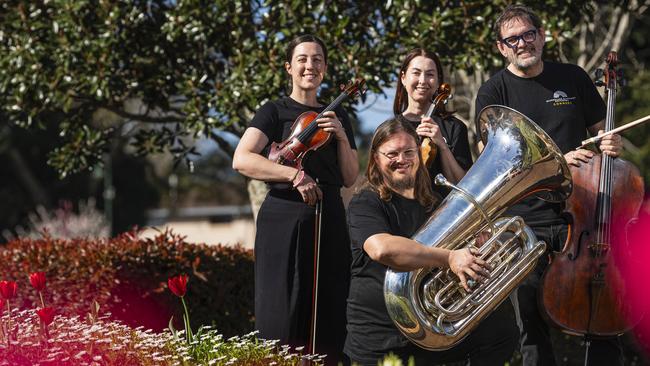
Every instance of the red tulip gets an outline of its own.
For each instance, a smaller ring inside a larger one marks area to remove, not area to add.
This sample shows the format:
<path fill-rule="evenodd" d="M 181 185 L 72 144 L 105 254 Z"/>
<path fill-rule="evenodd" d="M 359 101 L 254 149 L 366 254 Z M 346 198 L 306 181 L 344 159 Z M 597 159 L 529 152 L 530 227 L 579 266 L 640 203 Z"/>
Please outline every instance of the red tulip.
<path fill-rule="evenodd" d="M 34 272 L 29 275 L 29 279 L 32 286 L 39 292 L 44 290 L 45 289 L 46 281 L 45 273 L 43 272 Z"/>
<path fill-rule="evenodd" d="M 0 293 L 4 299 L 9 299 L 13 298 L 16 294 L 17 290 L 17 285 L 15 281 L 0 281 Z"/>
<path fill-rule="evenodd" d="M 44 325 L 49 325 L 53 321 L 55 314 L 55 310 L 51 307 L 45 307 L 36 311 L 42 323 L 46 324 Z"/>
<path fill-rule="evenodd" d="M 168 280 L 168 287 L 172 293 L 173 293 L 177 296 L 182 298 L 186 294 L 188 277 L 186 274 L 185 274 L 174 277 L 170 277 Z"/>

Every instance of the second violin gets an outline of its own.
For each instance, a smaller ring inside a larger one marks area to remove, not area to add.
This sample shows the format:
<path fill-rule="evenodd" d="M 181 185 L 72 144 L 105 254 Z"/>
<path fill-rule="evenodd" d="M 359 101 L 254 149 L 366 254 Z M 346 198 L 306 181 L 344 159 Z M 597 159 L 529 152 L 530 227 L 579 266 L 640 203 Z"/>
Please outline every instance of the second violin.
<path fill-rule="evenodd" d="M 442 111 L 444 106 L 447 102 L 452 97 L 450 84 L 446 83 L 440 84 L 440 86 L 427 112 L 422 116 L 423 118 L 430 117 L 434 115 L 439 115 Z M 424 138 L 421 143 L 420 148 L 424 163 L 428 169 L 435 160 L 437 152 L 437 147 L 431 138 Z"/>

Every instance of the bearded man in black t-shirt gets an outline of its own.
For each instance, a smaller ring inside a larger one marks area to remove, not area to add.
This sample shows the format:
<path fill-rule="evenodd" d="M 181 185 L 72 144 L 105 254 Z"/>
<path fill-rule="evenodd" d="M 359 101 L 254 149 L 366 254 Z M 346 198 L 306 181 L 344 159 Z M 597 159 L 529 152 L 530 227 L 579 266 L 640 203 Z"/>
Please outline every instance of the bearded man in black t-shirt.
<path fill-rule="evenodd" d="M 430 365 L 445 362 L 470 359 L 472 365 L 502 365 L 509 360 L 515 348 L 519 334 L 511 302 L 507 300 L 479 325 L 476 330 L 457 346 L 447 351 L 437 352 L 426 351 L 409 342 L 394 325 L 387 311 L 384 299 L 384 280 L 387 268 L 400 271 L 409 271 L 426 267 L 449 267 L 460 279 L 463 286 L 469 291 L 467 282 L 470 278 L 480 281 L 488 275 L 488 265 L 468 249 L 451 250 L 426 246 L 409 238 L 426 220 L 437 202 L 431 188 L 430 178 L 421 160 L 418 144 L 418 135 L 408 121 L 392 119 L 381 124 L 373 135 L 367 172 L 368 183 L 352 198 L 348 208 L 348 218 L 352 252 L 351 283 L 347 309 L 348 331 L 344 351 L 353 361 L 361 365 L 374 365 L 386 355 L 391 352 L 402 358 L 405 364 L 410 356 L 414 357 L 416 365 Z"/>
<path fill-rule="evenodd" d="M 508 66 L 491 77 L 479 90 L 476 102 L 476 111 L 480 112 L 486 106 L 496 104 L 508 106 L 524 114 L 544 129 L 565 155 L 567 163 L 578 167 L 593 157 L 595 153 L 583 149 L 575 150 L 587 136 L 587 130 L 592 136 L 601 133 L 604 128 L 605 105 L 593 83 L 583 69 L 575 65 L 542 61 L 542 53 L 545 41 L 545 33 L 540 19 L 531 9 L 518 5 L 511 5 L 506 8 L 495 23 L 496 43 L 500 52 L 508 61 Z M 547 257 L 543 255 L 536 269 L 518 289 L 517 296 L 523 327 L 523 343 L 522 352 L 524 365 L 556 365 L 549 337 L 549 329 L 539 313 L 537 295 L 541 276 L 548 263 Z M 506 214 L 522 216 L 540 240 L 544 240 L 552 250 L 559 251 L 566 241 L 568 222 L 562 214 L 565 205 L 548 203 L 536 198 L 528 198 L 511 208 Z M 616 340 L 593 342 L 589 352 L 590 364 L 616 365 L 622 362 L 620 348 Z M 617 157 L 623 148 L 620 135 L 611 135 L 601 140 L 599 147 L 603 153 Z"/>

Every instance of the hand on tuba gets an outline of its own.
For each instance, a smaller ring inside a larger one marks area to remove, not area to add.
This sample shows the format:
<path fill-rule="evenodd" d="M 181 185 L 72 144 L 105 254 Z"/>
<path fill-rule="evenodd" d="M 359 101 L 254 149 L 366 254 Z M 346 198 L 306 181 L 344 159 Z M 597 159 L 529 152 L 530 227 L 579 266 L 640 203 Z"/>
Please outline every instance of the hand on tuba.
<path fill-rule="evenodd" d="M 459 277 L 462 286 L 466 291 L 471 292 L 471 285 L 474 281 L 483 282 L 489 275 L 490 265 L 486 262 L 476 256 L 476 249 L 472 248 L 465 248 L 461 249 L 450 251 L 448 261 L 451 271 Z M 469 275 L 470 279 L 467 278 Z"/>

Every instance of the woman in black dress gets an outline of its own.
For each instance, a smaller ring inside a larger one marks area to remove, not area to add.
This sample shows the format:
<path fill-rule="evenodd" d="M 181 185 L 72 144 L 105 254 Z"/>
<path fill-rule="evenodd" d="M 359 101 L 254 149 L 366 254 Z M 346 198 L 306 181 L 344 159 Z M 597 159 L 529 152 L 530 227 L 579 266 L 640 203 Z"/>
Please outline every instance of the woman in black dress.
<path fill-rule="evenodd" d="M 437 154 L 429 169 L 432 180 L 436 174 L 441 173 L 451 182 L 455 184 L 463 177 L 472 163 L 466 126 L 443 107 L 439 113 L 431 117 L 423 117 L 427 112 L 440 85 L 444 82 L 441 62 L 435 53 L 421 48 L 417 48 L 410 51 L 405 57 L 402 63 L 394 101 L 393 109 L 396 117 L 409 122 L 416 128 L 417 134 L 423 138 L 431 138 L 437 149 Z M 433 186 L 434 190 L 443 195 L 449 191 L 445 188 Z"/>
<path fill-rule="evenodd" d="M 265 103 L 257 112 L 236 148 L 232 167 L 247 177 L 268 182 L 270 190 L 258 213 L 255 250 L 255 325 L 262 338 L 279 339 L 282 343 L 296 346 L 307 344 L 309 339 L 313 280 L 315 203 L 322 198 L 322 211 L 316 353 L 328 354 L 327 363 L 335 364 L 341 359 L 345 333 L 345 313 L 350 273 L 350 248 L 344 208 L 340 194 L 340 187 L 354 185 L 358 172 L 358 162 L 353 132 L 347 115 L 340 107 L 327 113 L 317 121 L 319 127 L 332 134 L 331 142 L 311 153 L 303 160 L 303 171 L 272 162 L 266 158 L 271 143 L 283 141 L 290 133 L 292 125 L 299 115 L 307 111 L 321 112 L 326 106 L 317 100 L 317 93 L 327 70 L 327 51 L 323 42 L 315 36 L 305 35 L 292 40 L 288 45 L 284 67 L 290 78 L 292 88 L 289 96 Z"/>

